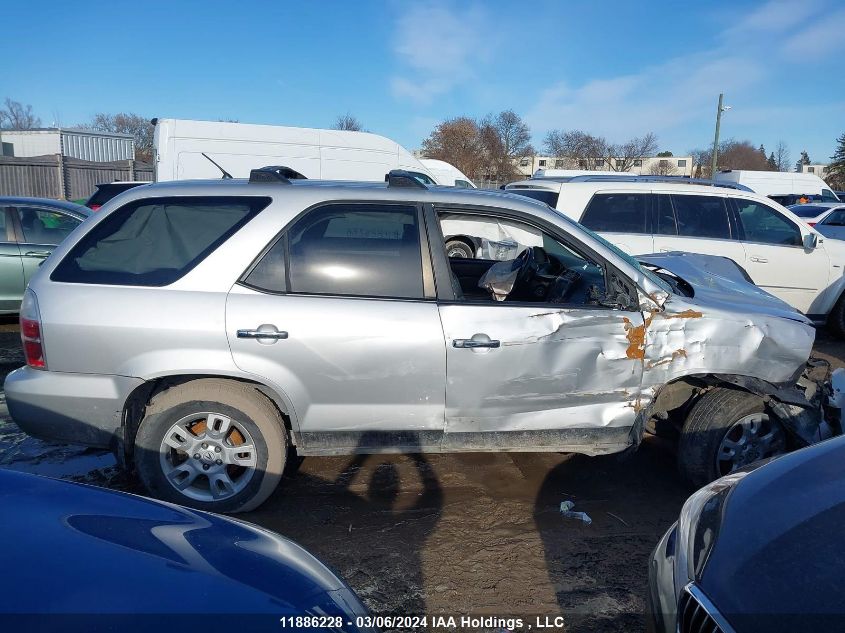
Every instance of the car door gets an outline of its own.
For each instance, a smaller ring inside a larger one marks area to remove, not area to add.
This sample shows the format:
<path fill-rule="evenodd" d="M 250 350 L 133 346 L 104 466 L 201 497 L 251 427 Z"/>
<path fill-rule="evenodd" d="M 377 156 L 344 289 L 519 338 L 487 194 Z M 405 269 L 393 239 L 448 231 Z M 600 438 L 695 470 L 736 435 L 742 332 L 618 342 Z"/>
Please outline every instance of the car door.
<path fill-rule="evenodd" d="M 439 447 L 444 425 L 446 354 L 425 239 L 420 230 L 419 208 L 406 204 L 333 203 L 311 209 L 285 231 L 231 291 L 226 308 L 227 331 L 235 364 L 278 387 L 288 398 L 298 419 L 298 438 L 312 453 L 346 452 L 388 447 L 409 450 Z"/>
<path fill-rule="evenodd" d="M 43 261 L 50 255 L 56 246 L 80 224 L 82 220 L 62 211 L 49 207 L 33 205 L 18 205 L 13 208 L 13 220 L 17 224 L 18 242 L 19 250 L 23 268 L 24 287 L 38 270 Z"/>
<path fill-rule="evenodd" d="M 757 200 L 735 197 L 731 200 L 735 206 L 746 256 L 745 268 L 755 284 L 805 313 L 809 313 L 813 301 L 827 286 L 830 275 L 830 262 L 827 254 L 823 248 L 805 248 L 803 244 L 802 231 L 798 224 L 776 209 Z"/>
<path fill-rule="evenodd" d="M 666 252 L 679 251 L 728 257 L 741 266 L 745 265 L 745 252 L 729 210 L 727 199 L 724 195 L 677 192 L 670 193 L 657 191 L 655 195 L 655 227 L 654 244 L 656 252 Z"/>
<path fill-rule="evenodd" d="M 430 239 L 436 263 L 440 315 L 447 344 L 446 427 L 443 443 L 446 450 L 570 450 L 591 453 L 619 450 L 627 443 L 630 428 L 635 420 L 643 367 L 642 350 L 637 338 L 644 330 L 643 317 L 636 305 L 623 308 L 602 306 L 594 299 L 604 293 L 607 265 L 583 253 L 564 235 L 554 235 L 546 228 L 516 219 L 505 210 L 470 210 L 438 209 L 438 215 L 453 218 L 462 214 L 476 222 L 486 222 L 512 230 L 541 233 L 544 253 L 551 254 L 577 277 L 568 287 L 565 280 L 561 300 L 552 303 L 532 289 L 534 300 L 494 301 L 486 288 L 507 289 L 510 262 L 477 259 L 470 262 L 481 276 L 471 280 L 464 260 L 447 258 L 436 236 Z M 477 269 L 484 262 L 487 270 Z"/>
<path fill-rule="evenodd" d="M 652 253 L 654 249 L 654 242 L 652 237 L 649 217 L 650 195 L 646 192 L 624 192 L 602 191 L 594 195 L 585 208 L 580 220 L 581 224 L 598 233 L 622 250 L 633 255 Z"/>
<path fill-rule="evenodd" d="M 0 239 L 0 291 L 0 312 L 9 313 L 18 311 L 25 290 L 25 286 L 21 253 L 15 238 L 14 224 L 12 220 L 12 210 L 8 207 L 0 206 Z"/>

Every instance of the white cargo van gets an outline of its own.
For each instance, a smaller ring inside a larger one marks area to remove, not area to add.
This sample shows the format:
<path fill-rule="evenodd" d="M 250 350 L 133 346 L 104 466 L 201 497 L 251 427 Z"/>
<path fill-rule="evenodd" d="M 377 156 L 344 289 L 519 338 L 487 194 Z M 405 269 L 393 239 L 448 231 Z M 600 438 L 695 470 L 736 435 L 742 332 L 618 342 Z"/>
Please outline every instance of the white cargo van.
<path fill-rule="evenodd" d="M 792 204 L 802 196 L 812 196 L 814 200 L 825 202 L 839 202 L 838 198 L 827 184 L 815 174 L 795 172 L 762 171 L 742 170 L 727 170 L 716 173 L 715 180 L 725 182 L 743 185 L 755 192 L 773 199 L 781 204 L 787 205 Z"/>
<path fill-rule="evenodd" d="M 442 160 L 426 158 L 419 158 L 420 161 L 426 168 L 437 180 L 439 184 L 465 188 L 477 188 L 473 182 L 462 172 L 458 168 L 447 162 Z"/>
<path fill-rule="evenodd" d="M 284 165 L 311 179 L 382 181 L 390 170 L 403 169 L 412 173 L 426 184 L 455 184 L 440 181 L 407 150 L 392 140 L 372 133 L 265 125 L 171 119 L 154 119 L 155 176 L 158 182 L 175 180 L 220 178 L 222 169 L 236 178 L 248 178 L 251 169 L 269 165 Z"/>

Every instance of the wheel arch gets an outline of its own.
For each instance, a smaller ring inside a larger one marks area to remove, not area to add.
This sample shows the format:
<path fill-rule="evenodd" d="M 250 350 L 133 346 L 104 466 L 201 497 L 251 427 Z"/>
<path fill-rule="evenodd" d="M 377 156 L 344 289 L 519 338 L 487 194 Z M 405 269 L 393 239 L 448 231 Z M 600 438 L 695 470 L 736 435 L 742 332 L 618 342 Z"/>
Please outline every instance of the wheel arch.
<path fill-rule="evenodd" d="M 155 395 L 175 386 L 206 378 L 229 380 L 252 385 L 273 404 L 280 414 L 290 438 L 290 444 L 296 447 L 299 433 L 299 425 L 295 410 L 287 394 L 281 389 L 257 380 L 233 373 L 176 373 L 155 376 L 149 378 L 131 392 L 124 403 L 121 419 L 121 424 L 116 455 L 122 466 L 129 466 L 132 462 L 136 434 L 144 415 L 146 407 Z"/>

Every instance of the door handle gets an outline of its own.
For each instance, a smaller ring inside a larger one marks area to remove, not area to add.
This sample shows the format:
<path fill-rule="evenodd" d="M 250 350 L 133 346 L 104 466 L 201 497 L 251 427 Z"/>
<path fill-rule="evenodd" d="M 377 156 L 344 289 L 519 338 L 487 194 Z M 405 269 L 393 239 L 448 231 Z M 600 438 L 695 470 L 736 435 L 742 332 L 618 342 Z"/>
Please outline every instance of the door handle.
<path fill-rule="evenodd" d="M 490 340 L 462 339 L 454 339 L 452 342 L 455 348 L 467 349 L 486 348 L 499 348 L 501 344 L 499 340 Z"/>
<path fill-rule="evenodd" d="M 279 340 L 288 338 L 288 332 L 284 331 L 279 331 L 274 328 L 272 330 L 268 328 L 269 329 L 258 329 L 254 330 L 246 329 L 241 329 L 237 330 L 237 338 L 242 339 L 268 339 Z M 267 326 L 259 326 L 263 328 Z"/>
<path fill-rule="evenodd" d="M 28 251 L 23 254 L 26 256 L 36 257 L 43 258 L 47 258 L 52 253 L 48 251 Z"/>
<path fill-rule="evenodd" d="M 750 261 L 757 263 L 768 263 L 768 259 L 754 256 L 752 256 L 751 258 L 750 256 Z"/>

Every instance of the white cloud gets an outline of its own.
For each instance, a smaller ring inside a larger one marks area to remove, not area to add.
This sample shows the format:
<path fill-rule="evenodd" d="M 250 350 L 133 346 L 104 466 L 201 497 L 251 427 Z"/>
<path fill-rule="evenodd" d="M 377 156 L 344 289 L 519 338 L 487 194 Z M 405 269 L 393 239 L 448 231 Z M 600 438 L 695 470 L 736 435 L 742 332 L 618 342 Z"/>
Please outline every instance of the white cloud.
<path fill-rule="evenodd" d="M 811 58 L 828 55 L 845 47 L 845 10 L 841 10 L 825 16 L 824 19 L 809 25 L 787 39 L 782 48 L 783 52 L 789 55 L 799 55 Z"/>
<path fill-rule="evenodd" d="M 403 5 L 403 12 L 397 21 L 394 39 L 394 50 L 404 68 L 401 74 L 391 78 L 391 86 L 394 96 L 422 104 L 430 103 L 436 96 L 446 93 L 473 76 L 492 54 L 496 31 L 486 11 L 478 6 L 453 8 L 438 2 L 415 4 L 408 9 Z"/>

